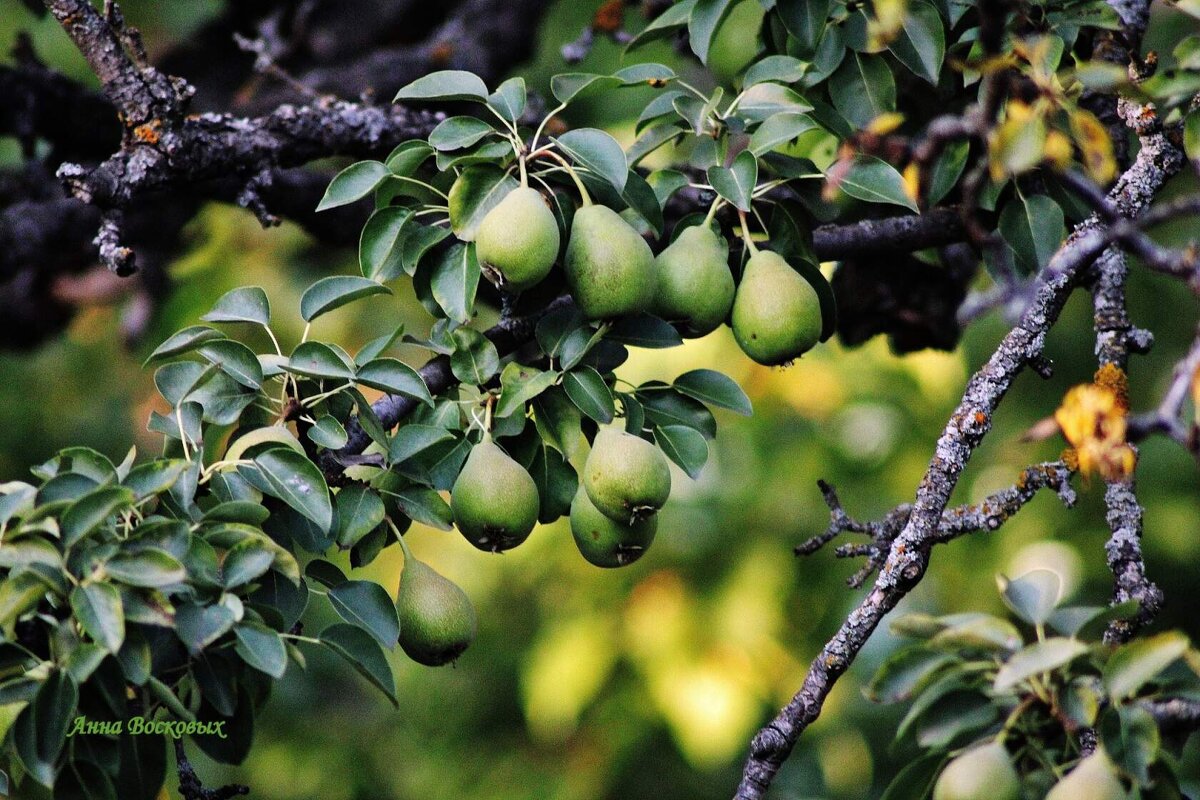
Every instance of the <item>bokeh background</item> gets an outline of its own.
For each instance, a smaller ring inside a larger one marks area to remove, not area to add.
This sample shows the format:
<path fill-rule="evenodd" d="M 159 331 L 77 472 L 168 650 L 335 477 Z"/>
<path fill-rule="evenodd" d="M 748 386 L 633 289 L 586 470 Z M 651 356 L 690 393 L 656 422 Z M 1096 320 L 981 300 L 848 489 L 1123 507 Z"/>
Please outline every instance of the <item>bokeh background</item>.
<path fill-rule="evenodd" d="M 344 664 L 313 651 L 306 672 L 292 666 L 259 720 L 254 749 L 242 767 L 223 767 L 193 753 L 205 783 L 244 782 L 263 800 L 396 798 L 698 800 L 731 796 L 751 734 L 796 690 L 811 659 L 862 595 L 843 584 L 859 565 L 835 559 L 830 550 L 797 560 L 792 546 L 825 528 L 828 517 L 815 481 L 833 482 L 851 514 L 870 518 L 912 498 L 936 439 L 966 380 L 1008 328 L 995 312 L 972 326 L 958 351 L 895 357 L 881 339 L 852 351 L 830 342 L 787 370 L 760 368 L 741 355 L 726 328 L 672 351 L 638 351 L 619 374 L 634 383 L 709 365 L 733 375 L 755 402 L 752 419 L 719 412 L 720 432 L 698 482 L 677 471 L 656 544 L 645 558 L 625 570 L 598 571 L 578 556 L 565 521 L 539 528 L 523 547 L 502 556 L 481 555 L 459 536 L 414 526 L 409 539 L 415 552 L 464 587 L 480 611 L 480 639 L 453 668 L 426 669 L 393 654 L 401 706 L 396 712 Z M 245 211 L 212 205 L 186 230 L 187 250 L 169 269 L 177 288 L 145 342 L 129 350 L 121 344 L 116 307 L 98 306 L 80 315 L 64 336 L 24 356 L 0 354 L 0 480 L 17 479 L 62 446 L 89 445 L 119 460 L 133 444 L 147 457 L 159 449 L 144 421 L 162 403 L 141 360 L 169 332 L 193 322 L 227 289 L 252 283 L 266 287 L 285 347 L 299 339 L 298 298 L 306 285 L 319 276 L 356 271 L 353 252 L 319 247 L 295 226 L 263 231 Z M 1069 512 L 1047 493 L 995 533 L 978 534 L 937 549 L 928 576 L 900 610 L 1001 612 L 994 577 L 1047 565 L 1060 571 L 1075 602 L 1101 604 L 1109 598 L 1101 485 L 1080 485 L 1080 503 Z M 898 642 L 882 629 L 832 694 L 821 718 L 804 736 L 772 792 L 779 799 L 875 797 L 911 752 L 890 741 L 902 709 L 876 706 L 862 698 L 861 687 Z M 1053 412 L 1066 388 L 1089 379 L 1093 368 L 1090 298 L 1079 292 L 1050 336 L 1053 380 L 1026 374 L 1017 382 L 954 498 L 970 502 L 1013 482 L 1023 465 L 1057 456 L 1061 441 L 1024 442 L 1021 433 Z M 1169 599 L 1158 628 L 1181 628 L 1200 640 L 1194 607 L 1200 551 L 1200 503 L 1195 462 L 1174 445 L 1152 439 L 1143 448 L 1137 479 L 1146 511 L 1146 565 Z M 1155 332 L 1156 347 L 1132 367 L 1134 408 L 1154 405 L 1198 322 L 1195 299 L 1169 281 L 1134 270 L 1130 289 L 1132 317 Z M 403 321 L 416 333 L 431 323 L 402 285 L 393 298 L 373 299 L 319 321 L 319 335 L 353 347 Z M 186 36 L 221 7 L 216 0 L 128 1 L 124 8 L 154 50 Z M 543 24 L 534 60 L 516 71 L 542 92 L 563 65 L 558 50 L 586 24 L 593 2 L 558 2 Z M 16 0 L 0 0 L 0 50 L 21 30 L 31 32 L 43 59 L 83 79 L 88 70 L 52 20 L 39 21 Z M 642 97 L 632 89 L 618 101 L 574 110 L 572 124 L 601 124 L 628 142 Z M 396 589 L 401 558 L 393 547 L 361 574 Z M 578 69 L 603 72 L 620 66 L 620 50 L 604 40 Z M 1178 38 L 1177 19 L 1157 14 L 1148 47 Z M 305 621 L 315 631 L 335 616 L 315 597 Z M 639 54 L 695 71 L 663 44 Z M 1192 795 L 1200 788 L 1195 745 L 1184 754 Z M 0 164 L 17 159 L 16 143 L 0 139 Z M 1163 236 L 1196 236 L 1195 220 Z"/>

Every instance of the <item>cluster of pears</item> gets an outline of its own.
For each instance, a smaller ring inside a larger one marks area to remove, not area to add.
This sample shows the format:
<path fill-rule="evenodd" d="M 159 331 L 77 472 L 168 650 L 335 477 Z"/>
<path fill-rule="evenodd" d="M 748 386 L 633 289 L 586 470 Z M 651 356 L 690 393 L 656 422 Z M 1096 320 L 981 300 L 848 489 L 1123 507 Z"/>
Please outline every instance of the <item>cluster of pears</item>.
<path fill-rule="evenodd" d="M 571 529 L 580 552 L 588 562 L 604 567 L 616 567 L 632 563 L 643 554 L 653 540 L 657 524 L 654 514 L 668 500 L 671 478 L 666 458 L 656 446 L 639 437 L 614 428 L 598 432 L 585 464 L 581 484 L 570 508 Z M 502 552 L 523 543 L 537 523 L 540 501 L 537 486 L 526 470 L 485 434 L 482 441 L 473 448 L 451 490 L 451 509 L 456 526 L 471 544 L 484 551 Z"/>
<path fill-rule="evenodd" d="M 728 321 L 743 352 L 763 365 L 784 365 L 811 349 L 820 339 L 823 321 L 817 291 L 777 253 L 753 249 L 737 287 L 729 267 L 729 248 L 726 240 L 706 223 L 686 228 L 656 258 L 644 238 L 616 212 L 605 206 L 586 202 L 574 215 L 563 261 L 568 286 L 577 307 L 590 320 L 604 320 L 648 311 L 674 324 L 683 336 L 699 338 Z M 549 275 L 559 255 L 561 240 L 556 218 L 539 191 L 524 185 L 510 192 L 484 217 L 476 237 L 476 254 L 483 268 L 501 288 L 515 292 L 532 287 Z"/>
<path fill-rule="evenodd" d="M 983 745 L 971 748 L 950 761 L 940 774 L 934 787 L 933 800 L 1019 800 L 1022 796 L 1021 780 L 1004 745 L 996 740 Z M 1067 775 L 1058 781 L 1046 796 L 1046 800 L 1124 800 L 1128 794 L 1118 779 L 1116 769 L 1103 749 L 1098 749 L 1078 763 Z"/>

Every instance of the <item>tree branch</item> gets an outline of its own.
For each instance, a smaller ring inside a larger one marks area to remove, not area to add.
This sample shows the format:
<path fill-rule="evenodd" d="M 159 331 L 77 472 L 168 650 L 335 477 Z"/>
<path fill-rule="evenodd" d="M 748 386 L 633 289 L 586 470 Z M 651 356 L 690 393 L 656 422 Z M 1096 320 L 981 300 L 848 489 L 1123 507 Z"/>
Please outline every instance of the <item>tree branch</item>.
<path fill-rule="evenodd" d="M 1043 488 L 1054 489 L 1066 507 L 1074 506 L 1076 495 L 1069 482 L 1073 472 L 1063 461 L 1037 464 L 1024 469 L 1015 484 L 990 495 L 980 503 L 963 505 L 943 511 L 937 530 L 931 537 L 933 543 L 945 543 L 965 535 L 981 531 L 995 531 L 1014 515 Z M 811 555 L 841 534 L 848 532 L 869 534 L 872 542 L 865 544 L 843 544 L 835 550 L 836 557 L 843 558 L 865 556 L 868 562 L 847 581 L 849 585 L 856 588 L 884 565 L 893 542 L 908 523 L 912 510 L 912 504 L 901 504 L 878 521 L 862 522 L 854 520 L 845 513 L 833 488 L 823 481 L 817 481 L 831 513 L 831 522 L 826 531 L 794 548 L 797 555 Z"/>
<path fill-rule="evenodd" d="M 787 706 L 754 737 L 735 800 L 761 800 L 803 730 L 818 717 L 826 697 L 882 620 L 920 580 L 926 570 L 948 500 L 974 450 L 990 428 L 992 414 L 1024 366 L 1041 359 L 1047 335 L 1084 269 L 1107 248 L 1107 239 L 1095 215 L 1081 224 L 1052 258 L 1031 303 L 985 365 L 969 381 L 961 401 L 937 443 L 932 461 L 919 487 L 907 522 L 893 543 L 871 591 L 847 619 L 811 665 L 802 686 Z M 1182 154 L 1158 131 L 1146 130 L 1138 157 L 1110 192 L 1109 199 L 1122 216 L 1133 218 L 1144 212 L 1163 182 L 1182 167 Z"/>

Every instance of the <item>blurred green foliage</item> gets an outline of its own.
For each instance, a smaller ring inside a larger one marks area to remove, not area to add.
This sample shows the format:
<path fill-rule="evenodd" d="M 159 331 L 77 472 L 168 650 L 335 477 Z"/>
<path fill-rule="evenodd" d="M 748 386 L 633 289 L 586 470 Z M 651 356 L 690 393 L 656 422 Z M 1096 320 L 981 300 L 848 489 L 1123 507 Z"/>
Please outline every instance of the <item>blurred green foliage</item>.
<path fill-rule="evenodd" d="M 247 782 L 256 798 L 538 800 L 700 800 L 731 795 L 751 736 L 799 686 L 809 662 L 861 596 L 843 584 L 858 565 L 835 560 L 831 550 L 795 560 L 791 547 L 825 528 L 828 514 L 814 483 L 822 477 L 837 487 L 849 514 L 868 519 L 910 499 L 969 373 L 985 360 L 1008 327 L 996 313 L 974 325 L 957 352 L 894 357 L 880 339 L 853 351 L 829 343 L 786 371 L 755 366 L 739 352 L 727 328 L 666 353 L 639 351 L 618 373 L 635 383 L 712 365 L 736 377 L 756 404 L 752 419 L 724 413 L 711 460 L 696 483 L 675 470 L 672 501 L 662 513 L 656 548 L 630 568 L 605 572 L 583 562 L 572 543 L 566 520 L 537 529 L 526 545 L 501 557 L 481 554 L 457 536 L 415 526 L 409 539 L 416 554 L 464 587 L 480 611 L 480 639 L 454 667 L 427 669 L 393 653 L 402 708 L 396 713 L 343 664 L 314 651 L 306 673 L 292 668 L 261 717 L 252 754 L 240 769 L 221 767 L 195 756 L 205 783 Z M 13 480 L 65 445 L 91 445 L 118 461 L 133 442 L 148 456 L 158 441 L 144 426 L 158 399 L 142 360 L 158 340 L 195 319 L 229 288 L 257 283 L 267 289 L 287 347 L 299 340 L 298 294 L 317 276 L 356 271 L 353 253 L 319 248 L 293 226 L 264 232 L 244 210 L 211 206 L 186 230 L 187 251 L 170 269 L 177 287 L 144 343 L 129 351 L 120 344 L 117 309 L 104 306 L 79 315 L 66 336 L 27 356 L 0 355 L 0 477 Z M 900 611 L 1002 611 L 993 577 L 1045 565 L 1061 572 L 1073 601 L 1098 605 L 1109 598 L 1102 485 L 1083 486 L 1078 507 L 1067 512 L 1047 493 L 995 533 L 980 533 L 937 549 L 927 578 Z M 860 689 L 898 642 L 881 630 L 829 698 L 822 717 L 803 737 L 772 791 L 778 799 L 875 797 L 911 752 L 889 746 L 901 710 L 863 700 Z M 972 501 L 1013 482 L 1022 466 L 1057 456 L 1061 441 L 1024 442 L 1021 433 L 1053 412 L 1067 387 L 1090 379 L 1094 366 L 1090 303 L 1078 292 L 1050 337 L 1054 378 L 1021 377 L 960 486 L 955 502 Z M 1147 569 L 1169 599 L 1155 629 L 1179 628 L 1200 641 L 1200 621 L 1190 609 L 1200 551 L 1200 504 L 1196 464 L 1176 447 L 1156 438 L 1143 446 L 1137 479 L 1145 508 Z M 1154 351 L 1135 361 L 1130 381 L 1135 410 L 1155 404 L 1197 325 L 1194 298 L 1170 281 L 1133 270 L 1130 314 L 1157 335 Z M 354 346 L 405 321 L 415 332 L 430 321 L 410 294 L 400 293 L 321 320 L 321 336 Z M 220 7 L 215 0 L 169 3 L 130 0 L 125 11 L 155 50 L 186 34 Z M 519 72 L 540 92 L 563 66 L 558 50 L 587 22 L 593 3 L 559 2 L 548 16 L 533 61 Z M 37 21 L 15 0 L 0 0 L 0 40 L 29 29 L 43 58 L 83 78 L 87 69 L 51 19 Z M 643 99 L 632 89 L 623 102 L 578 106 L 570 123 L 603 125 L 624 138 Z M 394 548 L 361 573 L 395 592 L 401 558 Z M 607 73 L 619 66 L 620 49 L 602 40 L 577 70 Z M 1200 754 L 1193 743 L 1183 758 L 1192 794 L 1200 790 Z M 700 73 L 658 43 L 638 56 Z M 1149 40 L 1170 39 L 1170 18 L 1159 16 Z M 323 611 L 308 622 L 314 631 L 334 619 Z M 16 156 L 10 142 L 0 142 L 0 158 Z"/>

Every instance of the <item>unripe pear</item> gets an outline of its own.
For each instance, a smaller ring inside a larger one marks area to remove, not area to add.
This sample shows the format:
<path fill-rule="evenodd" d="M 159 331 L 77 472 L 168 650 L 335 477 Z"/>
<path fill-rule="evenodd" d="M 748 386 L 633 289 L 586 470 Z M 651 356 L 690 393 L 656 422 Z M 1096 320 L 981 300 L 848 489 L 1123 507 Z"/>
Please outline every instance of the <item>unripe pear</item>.
<path fill-rule="evenodd" d="M 489 438 L 473 448 L 452 488 L 451 507 L 455 523 L 466 539 L 479 549 L 494 552 L 507 550 L 520 544 L 526 539 L 536 523 L 540 504 L 538 491 L 533 478 Z"/>
<path fill-rule="evenodd" d="M 516 292 L 533 286 L 546 277 L 558 256 L 560 245 L 560 233 L 555 217 L 540 192 L 525 185 L 513 190 L 485 215 L 476 235 L 476 254 L 482 268 L 498 275 L 501 287 L 509 291 Z"/>
<path fill-rule="evenodd" d="M 587 318 L 592 320 L 623 316 L 647 310 L 652 303 L 656 286 L 653 254 L 645 240 L 613 210 L 601 205 L 589 205 L 578 210 L 574 217 L 564 262 L 568 283 L 576 305 Z"/>
<path fill-rule="evenodd" d="M 933 800 L 1018 800 L 1020 793 L 1020 780 L 1003 745 L 996 742 L 976 747 L 953 759 L 941 772 L 934 787 Z"/>
<path fill-rule="evenodd" d="M 657 516 L 653 515 L 627 524 L 609 518 L 592 503 L 584 487 L 580 486 L 572 503 L 570 515 L 570 528 L 579 551 L 588 562 L 599 567 L 611 568 L 629 565 L 641 557 L 653 541 L 657 528 Z"/>
<path fill-rule="evenodd" d="M 1083 760 L 1067 775 L 1056 783 L 1044 800 L 1076 800 L 1081 797 L 1090 800 L 1124 800 L 1129 796 L 1118 780 L 1114 766 L 1103 750 L 1097 750 Z"/>
<path fill-rule="evenodd" d="M 791 361 L 811 349 L 820 339 L 822 324 L 820 300 L 812 286 L 777 253 L 763 250 L 753 254 L 748 261 L 734 300 L 731 318 L 735 338 L 744 352 L 759 364 L 780 365 Z"/>
<path fill-rule="evenodd" d="M 599 511 L 611 519 L 626 525 L 648 518 L 664 505 L 671 490 L 671 475 L 666 457 L 656 446 L 637 436 L 615 428 L 607 428 L 598 433 L 585 464 L 582 482 L 589 498 Z"/>
<path fill-rule="evenodd" d="M 657 287 L 654 303 L 654 314 L 666 320 L 678 323 L 683 335 L 696 337 L 705 335 L 718 327 L 728 317 L 735 293 L 735 285 L 728 264 L 728 248 L 726 242 L 707 225 L 688 227 L 656 257 Z"/>
<path fill-rule="evenodd" d="M 405 561 L 400 580 L 397 602 L 397 609 L 400 626 L 399 643 L 405 654 L 418 663 L 429 666 L 440 666 L 455 660 L 472 642 L 475 636 L 477 624 L 475 611 L 469 599 L 461 588 L 409 554 L 406 549 Z"/>

